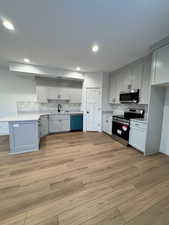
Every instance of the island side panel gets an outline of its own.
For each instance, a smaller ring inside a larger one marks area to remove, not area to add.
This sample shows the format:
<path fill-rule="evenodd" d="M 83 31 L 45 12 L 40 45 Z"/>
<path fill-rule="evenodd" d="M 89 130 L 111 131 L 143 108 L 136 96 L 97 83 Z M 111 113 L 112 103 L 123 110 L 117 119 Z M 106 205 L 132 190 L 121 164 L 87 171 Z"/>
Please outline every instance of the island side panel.
<path fill-rule="evenodd" d="M 38 121 L 11 121 L 13 122 L 9 122 L 10 144 L 10 153 L 13 154 L 17 154 L 27 152 L 38 151 L 39 149 L 39 134 Z"/>

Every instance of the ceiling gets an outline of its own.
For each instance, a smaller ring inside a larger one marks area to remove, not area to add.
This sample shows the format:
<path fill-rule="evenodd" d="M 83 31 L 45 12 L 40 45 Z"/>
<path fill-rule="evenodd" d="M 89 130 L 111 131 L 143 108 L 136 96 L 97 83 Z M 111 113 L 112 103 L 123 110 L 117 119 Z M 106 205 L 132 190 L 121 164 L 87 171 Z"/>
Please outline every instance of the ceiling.
<path fill-rule="evenodd" d="M 23 58 L 29 58 L 32 64 L 41 65 L 51 67 L 69 69 L 74 70 L 78 65 L 85 71 L 111 71 L 123 66 L 147 54 L 151 45 L 169 35 L 169 0 L 11 0 L 0 0 L 0 15 L 8 18 L 15 24 L 16 32 L 10 32 L 6 30 L 0 24 L 0 64 L 11 62 L 23 62 Z M 95 43 L 99 44 L 100 50 L 97 54 L 91 53 L 91 46 Z"/>

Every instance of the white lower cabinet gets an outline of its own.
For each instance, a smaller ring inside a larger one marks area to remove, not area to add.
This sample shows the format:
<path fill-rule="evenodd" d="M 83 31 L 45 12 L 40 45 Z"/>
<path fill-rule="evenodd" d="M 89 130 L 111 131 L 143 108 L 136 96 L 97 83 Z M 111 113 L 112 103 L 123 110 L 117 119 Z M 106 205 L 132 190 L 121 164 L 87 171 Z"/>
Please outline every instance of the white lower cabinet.
<path fill-rule="evenodd" d="M 147 132 L 147 122 L 136 120 L 132 120 L 130 124 L 130 129 L 129 140 L 129 144 L 138 150 L 144 153 L 145 153 L 146 138 Z"/>
<path fill-rule="evenodd" d="M 49 118 L 49 133 L 65 132 L 71 131 L 70 130 L 70 115 L 59 115 L 55 114 L 57 115 L 50 115 Z"/>
<path fill-rule="evenodd" d="M 103 131 L 108 134 L 111 135 L 112 135 L 112 113 L 110 114 L 105 113 L 104 115 L 103 113 Z"/>

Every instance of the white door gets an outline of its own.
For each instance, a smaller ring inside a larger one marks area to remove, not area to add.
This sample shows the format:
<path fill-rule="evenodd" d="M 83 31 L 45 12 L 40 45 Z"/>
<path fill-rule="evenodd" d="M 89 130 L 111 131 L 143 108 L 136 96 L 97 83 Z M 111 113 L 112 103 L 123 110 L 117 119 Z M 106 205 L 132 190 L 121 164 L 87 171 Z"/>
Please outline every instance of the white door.
<path fill-rule="evenodd" d="M 101 93 L 100 89 L 92 88 L 91 89 L 87 89 L 86 98 L 86 130 L 89 131 L 98 131 L 100 128 L 101 124 L 100 120 L 101 106 Z"/>

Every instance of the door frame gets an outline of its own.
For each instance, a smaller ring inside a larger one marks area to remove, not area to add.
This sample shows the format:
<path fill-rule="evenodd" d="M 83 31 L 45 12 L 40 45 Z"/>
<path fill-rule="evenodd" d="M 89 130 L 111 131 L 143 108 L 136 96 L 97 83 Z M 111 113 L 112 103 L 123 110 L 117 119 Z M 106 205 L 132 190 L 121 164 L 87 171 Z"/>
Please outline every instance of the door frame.
<path fill-rule="evenodd" d="M 90 90 L 94 90 L 92 89 L 99 90 L 100 92 L 100 108 L 99 106 L 100 110 L 100 115 L 99 122 L 100 126 L 99 126 L 97 131 L 95 132 L 102 132 L 102 88 L 98 87 L 86 87 L 85 90 L 84 106 L 84 116 L 83 127 L 83 131 L 86 132 L 87 132 L 87 91 Z"/>

